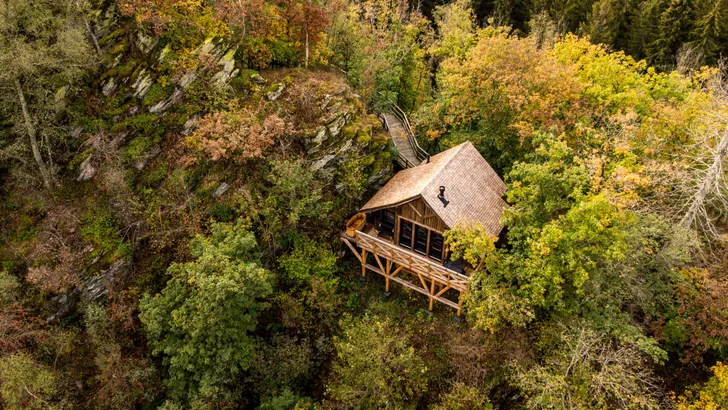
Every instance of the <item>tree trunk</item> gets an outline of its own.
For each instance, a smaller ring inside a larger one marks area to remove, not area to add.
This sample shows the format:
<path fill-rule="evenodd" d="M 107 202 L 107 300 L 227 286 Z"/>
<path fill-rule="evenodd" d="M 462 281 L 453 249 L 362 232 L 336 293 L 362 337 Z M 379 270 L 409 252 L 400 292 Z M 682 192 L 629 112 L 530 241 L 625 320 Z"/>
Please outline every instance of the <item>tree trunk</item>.
<path fill-rule="evenodd" d="M 700 211 L 704 208 L 706 198 L 717 184 L 721 175 L 723 161 L 728 157 L 728 128 L 726 128 L 720 141 L 712 164 L 707 170 L 703 179 L 700 183 L 697 191 L 693 196 L 688 210 L 681 220 L 679 225 L 685 228 L 690 228 L 694 223 Z"/>
<path fill-rule="evenodd" d="M 91 28 L 90 24 L 85 15 L 83 17 L 86 29 L 91 37 L 91 38 L 96 49 L 98 54 L 101 55 L 102 51 L 100 45 L 96 36 Z"/>
<path fill-rule="evenodd" d="M 38 143 L 36 130 L 32 122 L 19 79 L 15 78 L 14 84 L 21 106 L 23 116 L 30 142 L 32 152 L 35 160 L 39 168 L 44 185 L 49 191 L 52 189 L 52 185 L 51 176 L 47 167 L 42 158 L 41 152 Z"/>
<path fill-rule="evenodd" d="M 306 27 L 305 30 L 305 68 L 308 68 L 309 58 L 309 34 L 308 27 Z"/>

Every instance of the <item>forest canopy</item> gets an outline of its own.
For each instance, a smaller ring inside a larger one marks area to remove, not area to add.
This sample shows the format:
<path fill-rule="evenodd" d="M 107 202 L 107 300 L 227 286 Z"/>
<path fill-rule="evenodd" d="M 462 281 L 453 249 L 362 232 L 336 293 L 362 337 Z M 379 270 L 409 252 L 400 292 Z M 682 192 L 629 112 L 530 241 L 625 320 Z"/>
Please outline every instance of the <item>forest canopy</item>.
<path fill-rule="evenodd" d="M 728 407 L 728 63 L 728 0 L 423 1 L 355 0 L 0 0 L 0 271 L 0 408 L 315 409 L 481 409 L 485 408 L 568 409 L 716 409 Z M 361 280 L 361 266 L 339 239 L 347 220 L 398 171 L 399 153 L 379 117 L 396 105 L 405 112 L 427 157 L 470 141 L 506 185 L 501 235 L 493 235 L 480 225 L 459 224 L 443 233 L 451 258 L 466 263 L 469 285 L 460 319 L 443 304 L 428 313 L 426 297 L 397 285 L 384 292 L 384 279 L 372 274 Z"/>

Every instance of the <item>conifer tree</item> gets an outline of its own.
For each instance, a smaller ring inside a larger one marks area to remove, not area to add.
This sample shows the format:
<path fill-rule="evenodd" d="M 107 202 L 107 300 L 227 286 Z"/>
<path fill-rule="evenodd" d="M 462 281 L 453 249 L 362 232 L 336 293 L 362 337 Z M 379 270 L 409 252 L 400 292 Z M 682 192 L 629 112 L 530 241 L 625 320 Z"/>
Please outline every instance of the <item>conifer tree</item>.
<path fill-rule="evenodd" d="M 600 0 L 594 4 L 585 24 L 583 24 L 581 30 L 584 34 L 588 34 L 593 42 L 607 44 L 611 46 L 616 47 L 617 40 L 623 37 L 623 26 L 630 3 L 628 0 Z"/>
<path fill-rule="evenodd" d="M 714 63 L 719 56 L 721 50 L 721 46 L 726 46 L 725 38 L 728 33 L 728 1 L 724 0 L 718 0 L 711 5 L 709 1 L 707 13 L 698 18 L 696 28 L 694 31 L 696 39 L 695 44 L 703 54 L 707 63 Z"/>
<path fill-rule="evenodd" d="M 493 13 L 494 23 L 497 25 L 509 25 L 511 21 L 511 17 L 514 7 L 514 0 L 494 0 L 494 8 Z"/>
<path fill-rule="evenodd" d="M 649 0 L 640 4 L 635 17 L 628 35 L 628 42 L 627 49 L 628 53 L 637 59 L 645 58 L 650 52 L 654 43 L 658 38 L 658 31 L 660 16 L 662 12 L 666 7 L 667 0 Z"/>
<path fill-rule="evenodd" d="M 672 58 L 680 46 L 688 40 L 691 30 L 694 24 L 694 0 L 670 0 L 669 6 L 662 14 L 660 18 L 658 39 L 654 41 L 647 56 L 648 60 L 653 64 L 663 66 L 669 64 Z"/>

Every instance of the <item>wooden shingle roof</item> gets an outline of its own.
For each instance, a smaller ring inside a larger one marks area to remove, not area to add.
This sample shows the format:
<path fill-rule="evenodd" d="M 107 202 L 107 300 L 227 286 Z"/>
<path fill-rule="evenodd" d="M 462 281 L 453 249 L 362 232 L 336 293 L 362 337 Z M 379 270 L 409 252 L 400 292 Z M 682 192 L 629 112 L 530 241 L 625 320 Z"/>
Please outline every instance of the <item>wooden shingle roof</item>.
<path fill-rule="evenodd" d="M 430 163 L 425 163 L 399 172 L 365 204 L 361 211 L 366 212 L 398 206 L 411 201 L 421 196 L 450 229 L 459 223 L 470 224 L 481 223 L 490 234 L 497 235 L 501 232 L 500 217 L 506 203 L 502 198 L 506 190 L 505 184 L 469 141 L 431 157 Z M 444 201 L 438 198 L 440 185 L 445 187 Z"/>

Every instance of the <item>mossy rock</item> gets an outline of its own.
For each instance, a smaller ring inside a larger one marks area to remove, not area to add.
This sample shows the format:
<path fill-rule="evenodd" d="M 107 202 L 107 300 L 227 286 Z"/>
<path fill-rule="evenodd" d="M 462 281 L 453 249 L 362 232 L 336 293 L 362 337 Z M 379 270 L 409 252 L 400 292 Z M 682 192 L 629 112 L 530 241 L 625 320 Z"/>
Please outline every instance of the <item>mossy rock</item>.
<path fill-rule="evenodd" d="M 128 78 L 132 76 L 137 65 L 137 63 L 134 59 L 128 62 L 128 63 L 118 67 L 118 76 L 121 78 Z"/>
<path fill-rule="evenodd" d="M 145 177 L 145 184 L 149 186 L 159 186 L 167 177 L 168 171 L 168 167 L 166 163 L 162 163 L 162 164 L 150 172 L 147 173 Z"/>
<path fill-rule="evenodd" d="M 80 166 L 89 156 L 93 154 L 95 148 L 89 147 L 82 152 L 74 156 L 68 164 L 68 168 L 71 172 L 76 173 L 80 170 Z"/>
<path fill-rule="evenodd" d="M 379 142 L 387 143 L 389 140 L 389 135 L 385 132 L 382 131 L 372 132 L 372 137 L 374 141 Z"/>
<path fill-rule="evenodd" d="M 154 83 L 150 88 L 143 100 L 142 103 L 145 106 L 151 106 L 165 99 L 169 94 L 165 88 L 159 84 Z"/>
<path fill-rule="evenodd" d="M 113 40 L 125 34 L 126 34 L 126 28 L 120 28 L 118 29 L 113 31 L 106 36 L 99 40 L 99 45 L 101 46 L 105 46 Z"/>
<path fill-rule="evenodd" d="M 382 124 L 379 118 L 375 115 L 371 115 L 367 117 L 369 125 L 373 129 L 383 129 Z"/>
<path fill-rule="evenodd" d="M 144 159 L 145 155 L 151 148 L 154 145 L 155 141 L 145 136 L 140 136 L 133 139 L 126 145 L 125 149 L 125 153 L 131 162 L 136 162 Z"/>
<path fill-rule="evenodd" d="M 110 55 L 115 56 L 122 54 L 126 52 L 129 46 L 128 42 L 124 41 L 123 41 L 112 48 L 109 53 Z"/>
<path fill-rule="evenodd" d="M 363 105 L 359 99 L 354 97 L 351 97 L 347 99 L 347 103 L 351 105 L 356 108 L 359 112 L 365 112 L 364 106 Z"/>
<path fill-rule="evenodd" d="M 115 67 L 110 69 L 103 73 L 100 77 L 101 80 L 105 80 L 109 78 L 112 78 L 117 76 L 119 72 L 119 67 Z"/>
<path fill-rule="evenodd" d="M 376 162 L 376 158 L 375 155 L 372 154 L 362 158 L 360 162 L 362 166 L 368 166 L 373 164 Z"/>
<path fill-rule="evenodd" d="M 341 131 L 341 135 L 343 140 L 350 140 L 355 138 L 356 136 L 356 130 L 354 126 L 352 125 L 348 125 L 343 127 Z"/>
<path fill-rule="evenodd" d="M 369 143 L 372 139 L 370 135 L 365 131 L 360 129 L 357 133 L 356 135 L 357 143 L 363 145 L 365 145 Z"/>

